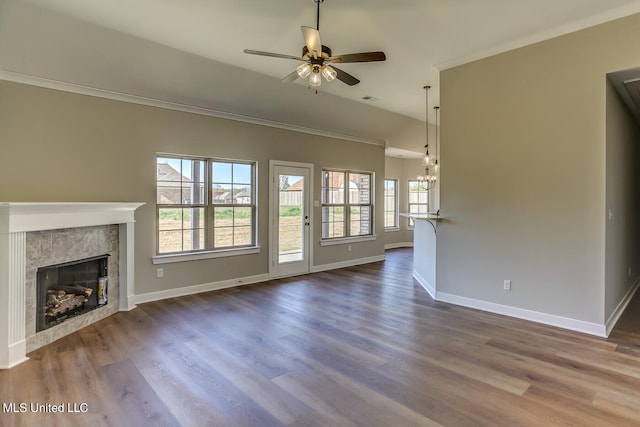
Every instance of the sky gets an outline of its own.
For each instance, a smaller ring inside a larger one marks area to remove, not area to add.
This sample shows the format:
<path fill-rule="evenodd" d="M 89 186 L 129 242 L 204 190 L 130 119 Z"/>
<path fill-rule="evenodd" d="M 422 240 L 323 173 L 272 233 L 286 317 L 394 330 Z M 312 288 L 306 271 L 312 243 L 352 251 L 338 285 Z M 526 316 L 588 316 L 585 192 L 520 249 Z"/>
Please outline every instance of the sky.
<path fill-rule="evenodd" d="M 252 164 L 221 162 L 212 161 L 213 177 L 212 182 L 223 184 L 233 183 L 238 184 L 252 184 Z M 200 172 L 197 177 L 193 176 L 192 166 L 199 161 L 202 165 L 205 161 L 199 160 L 180 159 L 164 157 L 158 157 L 157 163 L 164 163 L 168 164 L 174 169 L 180 172 L 187 179 L 201 182 L 205 181 L 203 171 Z"/>

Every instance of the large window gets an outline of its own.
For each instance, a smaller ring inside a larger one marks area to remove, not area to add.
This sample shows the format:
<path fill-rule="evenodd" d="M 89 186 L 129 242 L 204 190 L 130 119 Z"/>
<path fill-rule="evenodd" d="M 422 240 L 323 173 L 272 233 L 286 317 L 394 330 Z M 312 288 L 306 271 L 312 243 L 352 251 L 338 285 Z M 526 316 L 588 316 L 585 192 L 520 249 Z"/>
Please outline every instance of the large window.
<path fill-rule="evenodd" d="M 254 180 L 254 166 L 250 163 L 244 163 L 221 161 L 212 161 L 212 189 L 213 221 L 213 249 L 230 247 L 249 246 L 254 244 L 254 220 L 255 212 L 253 184 Z"/>
<path fill-rule="evenodd" d="M 415 180 L 409 180 L 409 213 L 414 214 L 426 214 L 429 209 L 429 192 L 423 183 L 419 181 Z M 413 226 L 413 220 L 409 219 L 409 226 Z"/>
<path fill-rule="evenodd" d="M 255 174 L 255 163 L 251 162 L 167 156 L 157 156 L 157 254 L 181 253 L 254 246 L 256 237 Z"/>
<path fill-rule="evenodd" d="M 385 179 L 384 184 L 384 227 L 387 229 L 398 228 L 398 196 L 397 187 L 398 181 L 395 179 Z"/>
<path fill-rule="evenodd" d="M 322 170 L 322 239 L 331 239 L 373 235 L 373 193 L 372 189 L 373 173 L 363 172 L 328 170 Z"/>

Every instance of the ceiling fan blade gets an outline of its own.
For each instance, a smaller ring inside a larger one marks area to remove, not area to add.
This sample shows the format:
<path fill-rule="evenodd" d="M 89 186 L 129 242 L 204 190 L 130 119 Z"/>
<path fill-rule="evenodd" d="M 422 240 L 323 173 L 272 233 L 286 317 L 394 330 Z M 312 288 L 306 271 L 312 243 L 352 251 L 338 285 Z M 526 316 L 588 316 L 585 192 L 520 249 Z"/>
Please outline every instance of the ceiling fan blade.
<path fill-rule="evenodd" d="M 293 72 L 284 77 L 281 81 L 281 82 L 285 83 L 289 83 L 293 82 L 299 78 L 299 76 L 297 70 L 294 70 Z"/>
<path fill-rule="evenodd" d="M 366 52 L 349 54 L 339 55 L 333 56 L 327 59 L 328 62 L 341 63 L 371 62 L 380 61 L 386 61 L 386 56 L 384 52 L 378 51 L 374 52 Z"/>
<path fill-rule="evenodd" d="M 272 57 L 280 58 L 297 60 L 302 61 L 306 61 L 303 58 L 290 55 L 268 52 L 260 51 L 245 49 L 243 52 L 247 54 Z"/>
<path fill-rule="evenodd" d="M 321 57 L 322 51 L 322 46 L 319 31 L 313 28 L 302 26 L 301 28 L 304 40 L 307 47 L 309 51 L 315 59 Z"/>
<path fill-rule="evenodd" d="M 340 69 L 332 65 L 331 67 L 337 72 L 336 78 L 348 85 L 351 86 L 358 84 L 360 80 Z"/>

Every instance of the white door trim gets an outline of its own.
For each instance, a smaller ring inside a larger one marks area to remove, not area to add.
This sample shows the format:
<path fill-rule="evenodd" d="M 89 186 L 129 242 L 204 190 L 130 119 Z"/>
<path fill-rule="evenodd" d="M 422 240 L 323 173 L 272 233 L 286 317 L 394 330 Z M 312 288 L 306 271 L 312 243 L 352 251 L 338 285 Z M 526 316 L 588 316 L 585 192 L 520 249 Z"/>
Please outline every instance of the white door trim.
<path fill-rule="evenodd" d="M 278 259 L 277 246 L 274 241 L 279 237 L 275 235 L 276 231 L 275 222 L 275 198 L 273 193 L 272 195 L 275 176 L 274 172 L 276 167 L 280 166 L 285 167 L 295 167 L 309 169 L 309 175 L 308 189 L 309 197 L 309 210 L 308 208 L 309 222 L 308 255 L 306 274 L 311 272 L 311 267 L 313 263 L 314 217 L 314 204 L 313 200 L 314 178 L 314 165 L 310 163 L 306 163 L 276 160 L 269 160 L 269 220 L 269 277 L 272 279 L 282 277 L 282 275 L 276 275 L 275 268 Z"/>

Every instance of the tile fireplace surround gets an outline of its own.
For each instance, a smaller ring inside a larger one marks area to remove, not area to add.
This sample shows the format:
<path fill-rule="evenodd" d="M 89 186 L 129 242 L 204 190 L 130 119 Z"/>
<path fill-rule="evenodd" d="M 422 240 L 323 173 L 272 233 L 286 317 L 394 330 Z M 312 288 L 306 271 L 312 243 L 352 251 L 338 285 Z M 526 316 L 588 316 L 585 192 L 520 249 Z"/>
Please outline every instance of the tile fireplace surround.
<path fill-rule="evenodd" d="M 27 278 L 27 233 L 51 230 L 77 229 L 88 227 L 115 225 L 118 227 L 118 253 L 119 275 L 118 280 L 114 280 L 114 285 L 118 284 L 119 311 L 127 311 L 135 308 L 134 297 L 134 213 L 143 203 L 0 203 L 0 369 L 7 369 L 26 360 L 28 331 L 26 331 L 27 307 L 27 284 L 32 278 Z"/>

